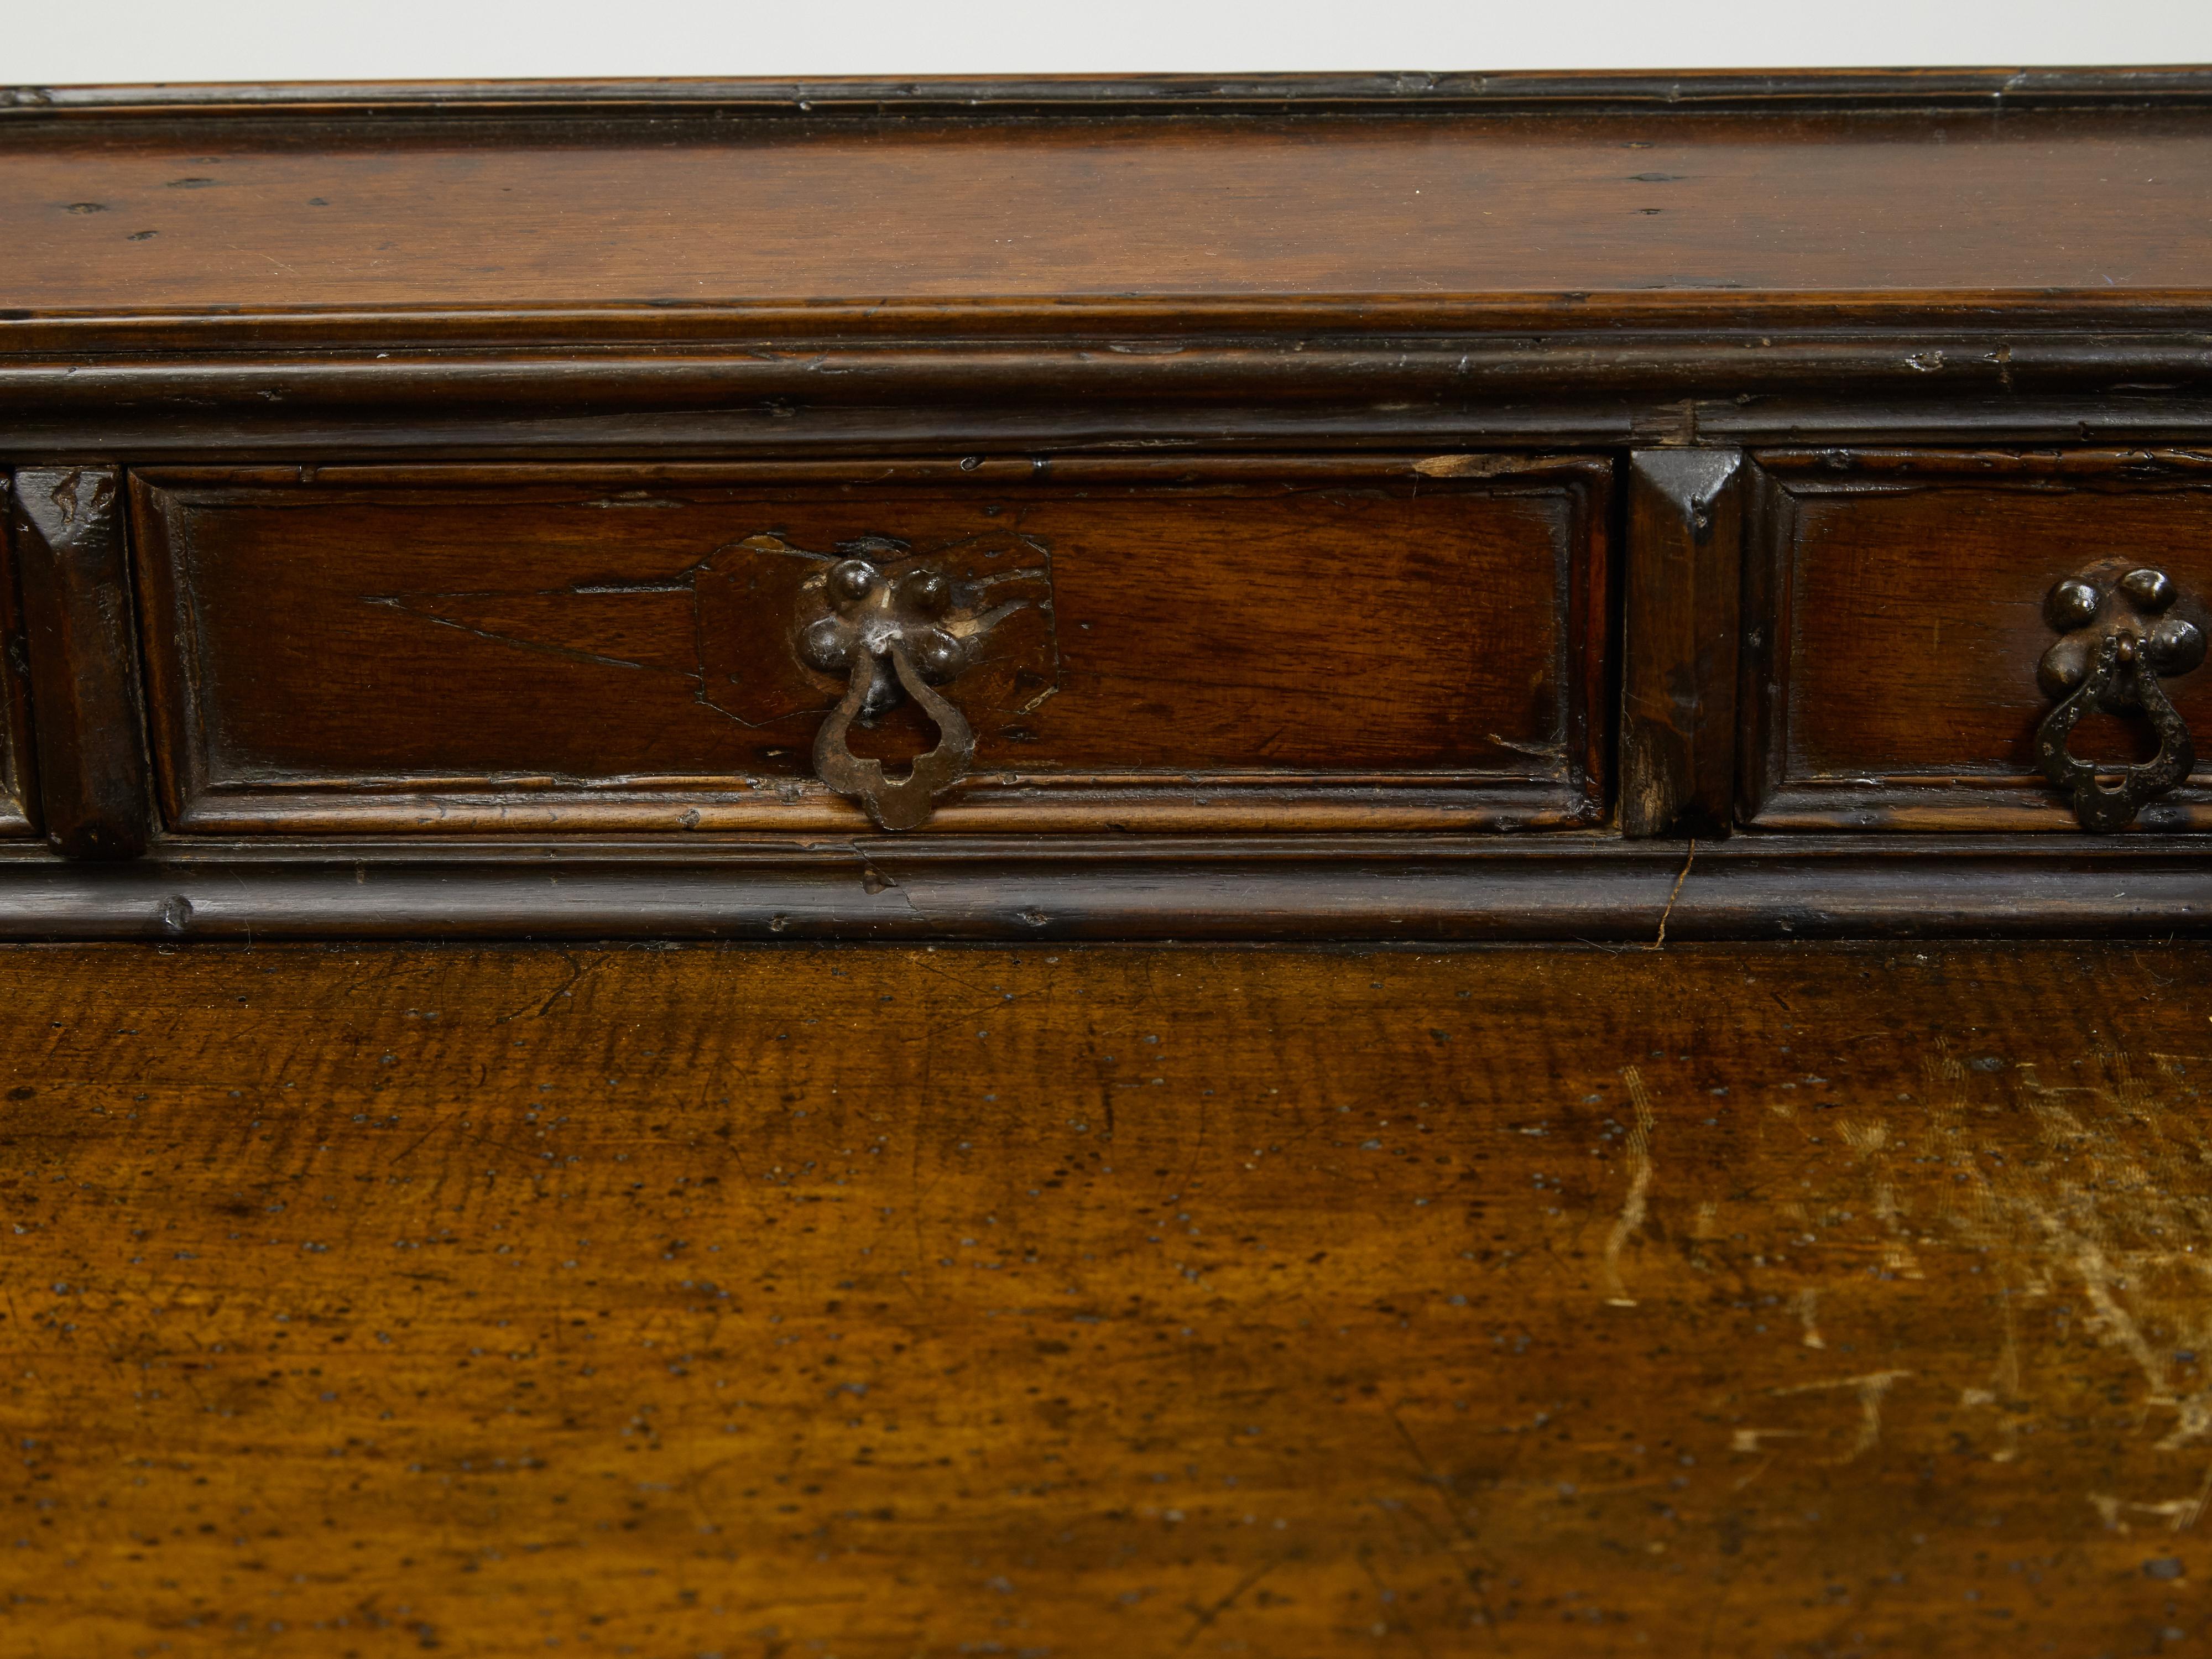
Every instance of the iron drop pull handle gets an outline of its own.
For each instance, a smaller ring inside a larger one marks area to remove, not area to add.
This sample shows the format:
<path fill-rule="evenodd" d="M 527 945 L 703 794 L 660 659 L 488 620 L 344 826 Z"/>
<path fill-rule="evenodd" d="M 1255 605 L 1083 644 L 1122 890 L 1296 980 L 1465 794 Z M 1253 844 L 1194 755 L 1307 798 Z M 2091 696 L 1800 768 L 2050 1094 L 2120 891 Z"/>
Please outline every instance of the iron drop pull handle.
<path fill-rule="evenodd" d="M 935 798 L 965 775 L 974 756 L 974 732 L 958 709 L 929 685 L 917 671 L 905 644 L 894 639 L 879 656 L 872 652 L 855 653 L 848 691 L 817 732 L 813 752 L 817 775 L 828 787 L 857 801 L 880 828 L 896 831 L 916 827 L 928 817 Z M 884 676 L 886 659 L 899 686 L 917 702 L 939 730 L 939 740 L 932 750 L 915 759 L 904 777 L 890 777 L 880 760 L 854 756 L 846 743 L 849 731 Z"/>
<path fill-rule="evenodd" d="M 2053 787 L 2065 793 L 2083 830 L 2109 834 L 2125 829 L 2144 805 L 2185 781 L 2196 763 L 2192 736 L 2159 682 L 2192 671 L 2205 659 L 2206 639 L 2196 623 L 2169 613 L 2180 596 L 2164 572 L 2147 568 L 2130 568 L 2112 581 L 2109 571 L 2096 567 L 2056 584 L 2045 601 L 2047 618 L 2063 636 L 2043 657 L 2038 676 L 2045 693 L 2060 700 L 2039 724 L 2035 739 L 2039 765 Z M 2082 760 L 2069 752 L 2069 739 L 2081 719 L 2096 709 L 2116 714 L 2140 708 L 2158 738 L 2158 750 L 2149 761 L 2117 768 Z M 2102 778 L 2116 771 L 2118 781 L 2108 787 Z"/>
<path fill-rule="evenodd" d="M 974 757 L 975 735 L 968 720 L 934 686 L 957 677 L 996 616 L 961 604 L 954 584 L 940 572 L 917 567 L 896 576 L 866 560 L 848 557 L 830 566 L 816 592 L 828 611 L 801 625 L 798 642 L 799 659 L 820 672 L 848 674 L 848 690 L 818 730 L 812 751 L 817 776 L 831 788 L 858 803 L 880 828 L 896 832 L 925 823 L 937 798 L 966 775 Z M 939 730 L 937 744 L 914 760 L 905 776 L 892 776 L 880 761 L 854 755 L 848 741 L 852 725 L 888 709 L 906 696 L 912 698 Z"/>

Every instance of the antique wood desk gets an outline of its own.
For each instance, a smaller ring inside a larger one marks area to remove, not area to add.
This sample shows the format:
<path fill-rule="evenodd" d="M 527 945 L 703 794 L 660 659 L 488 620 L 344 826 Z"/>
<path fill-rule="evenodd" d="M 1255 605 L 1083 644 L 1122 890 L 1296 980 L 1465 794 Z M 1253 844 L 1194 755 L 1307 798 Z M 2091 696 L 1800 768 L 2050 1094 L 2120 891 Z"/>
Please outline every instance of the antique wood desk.
<path fill-rule="evenodd" d="M 2212 671 L 2212 70 L 14 90 L 0 94 L 0 458 L 10 497 L 0 599 L 0 1169 L 9 1489 L 0 1515 L 0 1607 L 12 1652 L 930 1654 L 2158 1651 L 2206 1638 L 2212 1160 L 2204 1103 Z"/>

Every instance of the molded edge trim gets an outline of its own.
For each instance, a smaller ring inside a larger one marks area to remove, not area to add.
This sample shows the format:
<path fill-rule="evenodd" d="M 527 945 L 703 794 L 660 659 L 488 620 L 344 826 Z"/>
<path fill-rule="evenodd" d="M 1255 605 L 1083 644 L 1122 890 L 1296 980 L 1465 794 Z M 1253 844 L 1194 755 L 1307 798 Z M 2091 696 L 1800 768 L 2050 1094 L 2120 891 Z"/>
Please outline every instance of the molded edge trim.
<path fill-rule="evenodd" d="M 563 113 L 692 114 L 808 118 L 1037 114 L 1451 112 L 1504 112 L 1522 109 L 1689 109 L 1841 106 L 1990 108 L 2212 102 L 2212 71 L 2200 65 L 1806 70 L 1210 75 L 582 80 L 167 84 L 0 87 L 0 118 L 275 116 L 540 118 Z"/>
<path fill-rule="evenodd" d="M 0 856 L 0 939 L 605 939 L 1571 941 L 1662 949 L 1664 940 L 1946 937 L 2162 937 L 2212 934 L 2212 865 L 2198 852 L 1844 855 L 1744 848 L 1741 840 L 1718 847 L 1617 842 L 1547 855 L 1444 848 L 1231 854 L 1217 849 L 912 854 L 871 842 L 682 862 L 650 854 L 531 859 L 525 848 L 457 859 L 201 856 L 101 866 Z"/>

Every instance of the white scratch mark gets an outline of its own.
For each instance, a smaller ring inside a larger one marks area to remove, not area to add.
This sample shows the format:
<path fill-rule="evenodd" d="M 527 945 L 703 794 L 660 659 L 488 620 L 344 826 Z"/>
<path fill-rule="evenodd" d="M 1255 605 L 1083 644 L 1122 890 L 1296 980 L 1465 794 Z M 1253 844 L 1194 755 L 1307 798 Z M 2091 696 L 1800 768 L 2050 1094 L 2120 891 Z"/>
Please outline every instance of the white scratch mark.
<path fill-rule="evenodd" d="M 1825 1348 L 1826 1343 L 1818 1328 L 1816 1319 L 1817 1303 L 1820 1292 L 1816 1288 L 1808 1286 L 1800 1289 L 1795 1298 L 1795 1308 L 1802 1326 L 1802 1345 L 1816 1350 Z"/>
<path fill-rule="evenodd" d="M 1653 1171 L 1649 1140 L 1655 1123 L 1650 1097 L 1638 1067 L 1624 1067 L 1621 1073 L 1635 1110 L 1635 1124 L 1627 1135 L 1626 1146 L 1631 1174 L 1629 1188 L 1620 1212 L 1605 1245 L 1604 1263 L 1607 1291 L 1607 1306 L 1635 1307 L 1638 1302 L 1627 1295 L 1620 1268 L 1620 1252 L 1640 1228 L 1646 1216 L 1646 1198 Z"/>
<path fill-rule="evenodd" d="M 2102 1493 L 2086 1494 L 2109 1529 L 2125 1534 L 2132 1530 L 2124 1517 L 2130 1513 L 2165 1519 L 2170 1530 L 2179 1532 L 2193 1527 L 2212 1499 L 2212 1468 L 2209 1468 L 2195 1494 L 2190 1498 L 2157 1502 L 2143 1502 Z"/>
<path fill-rule="evenodd" d="M 1881 1401 L 1894 1382 L 1914 1373 L 1906 1370 L 1891 1370 L 1775 1389 L 1771 1392 L 1779 1396 L 1849 1388 L 1856 1390 L 1861 1411 L 1861 1423 L 1852 1445 L 1839 1457 L 1826 1461 L 1834 1465 L 1847 1464 L 1878 1444 L 1881 1428 Z"/>

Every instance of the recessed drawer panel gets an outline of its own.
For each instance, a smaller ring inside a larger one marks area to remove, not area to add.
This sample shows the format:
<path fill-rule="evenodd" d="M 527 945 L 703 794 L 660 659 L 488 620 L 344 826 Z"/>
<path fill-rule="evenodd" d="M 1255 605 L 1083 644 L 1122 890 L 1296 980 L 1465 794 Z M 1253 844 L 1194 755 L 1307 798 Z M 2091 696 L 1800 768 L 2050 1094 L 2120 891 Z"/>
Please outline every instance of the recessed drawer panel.
<path fill-rule="evenodd" d="M 1451 456 L 1188 461 L 964 461 L 632 468 L 349 468 L 156 471 L 133 478 L 155 745 L 167 818 L 177 830 L 221 833 L 806 831 L 865 827 L 860 810 L 817 780 L 816 735 L 835 709 L 866 692 L 843 741 L 891 774 L 942 736 L 885 654 L 864 687 L 853 653 L 883 602 L 939 606 L 909 642 L 909 666 L 972 727 L 973 764 L 930 805 L 930 830 L 1553 828 L 1601 818 L 1607 460 Z"/>
<path fill-rule="evenodd" d="M 2070 790 L 2045 775 L 2045 741 L 2098 774 L 2097 791 L 2114 798 L 2130 777 L 2172 765 L 2167 785 L 2130 804 L 2125 823 L 2156 831 L 2212 829 L 2212 763 L 2190 769 L 2137 693 L 2131 663 L 2120 660 L 2068 732 L 2045 724 L 2073 696 L 2106 633 L 2124 656 L 2173 647 L 2154 690 L 2212 757 L 2212 671 L 2197 666 L 2212 591 L 2212 457 L 2179 451 L 1962 452 L 1849 449 L 1769 453 L 1759 457 L 1747 537 L 1742 816 L 1759 829 L 2081 831 L 2085 821 Z"/>

